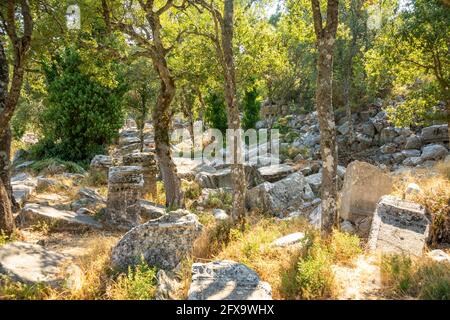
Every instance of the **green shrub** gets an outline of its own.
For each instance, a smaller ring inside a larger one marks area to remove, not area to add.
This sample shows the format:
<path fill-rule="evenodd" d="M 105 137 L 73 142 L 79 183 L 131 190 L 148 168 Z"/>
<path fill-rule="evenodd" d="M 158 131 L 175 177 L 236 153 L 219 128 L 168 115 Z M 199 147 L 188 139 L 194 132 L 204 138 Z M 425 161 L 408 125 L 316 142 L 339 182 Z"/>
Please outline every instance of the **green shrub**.
<path fill-rule="evenodd" d="M 258 100 L 258 93 L 255 87 L 245 92 L 243 103 L 243 112 L 242 127 L 246 130 L 251 128 L 255 128 L 256 123 L 259 119 L 260 113 L 260 108 L 261 104 Z"/>
<path fill-rule="evenodd" d="M 101 153 L 117 134 L 123 122 L 123 113 L 121 103 L 124 88 L 121 84 L 114 88 L 108 87 L 102 84 L 94 78 L 87 75 L 81 71 L 83 62 L 77 50 L 67 49 L 62 55 L 56 58 L 56 62 L 44 68 L 46 74 L 48 95 L 47 108 L 42 112 L 41 121 L 43 125 L 44 143 L 46 147 L 42 150 L 46 157 L 57 156 L 64 160 L 79 161 L 90 159 L 96 154 Z"/>
<path fill-rule="evenodd" d="M 63 172 L 78 173 L 80 174 L 85 172 L 84 168 L 78 164 L 70 161 L 65 161 L 58 158 L 47 158 L 42 160 L 36 161 L 29 167 L 38 174 L 43 172 L 50 174 L 55 174 Z"/>
<path fill-rule="evenodd" d="M 231 209 L 232 207 L 232 194 L 228 192 L 224 191 L 219 191 L 217 192 L 212 192 L 208 194 L 208 197 L 205 202 L 205 206 L 208 208 L 212 208 Z"/>
<path fill-rule="evenodd" d="M 205 121 L 209 126 L 211 128 L 218 129 L 224 133 L 228 127 L 227 120 L 227 113 L 224 99 L 223 94 L 213 92 L 208 95 L 205 100 L 206 104 L 206 108 L 204 116 Z"/>
<path fill-rule="evenodd" d="M 330 248 L 333 255 L 333 259 L 336 263 L 345 264 L 351 264 L 352 260 L 363 252 L 360 246 L 360 240 L 358 236 L 342 232 L 334 231 L 332 235 L 331 243 Z"/>
<path fill-rule="evenodd" d="M 156 268 L 150 267 L 141 257 L 141 262 L 137 265 L 133 267 L 129 265 L 127 274 L 123 273 L 119 275 L 115 284 L 111 289 L 111 295 L 113 299 L 130 300 L 150 300 L 154 298 L 156 291 L 157 280 L 156 279 Z"/>

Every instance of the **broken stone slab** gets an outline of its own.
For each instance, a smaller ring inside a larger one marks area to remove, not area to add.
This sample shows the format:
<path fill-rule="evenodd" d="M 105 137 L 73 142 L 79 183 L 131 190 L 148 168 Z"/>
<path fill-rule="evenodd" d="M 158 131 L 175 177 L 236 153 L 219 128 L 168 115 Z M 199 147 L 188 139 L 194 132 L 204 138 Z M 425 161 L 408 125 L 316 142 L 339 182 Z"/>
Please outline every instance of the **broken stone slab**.
<path fill-rule="evenodd" d="M 340 217 L 345 220 L 355 223 L 358 217 L 372 216 L 375 210 L 377 203 L 381 196 L 391 193 L 393 184 L 390 176 L 375 166 L 365 162 L 357 161 L 350 163 L 345 174 L 343 188 L 341 193 L 340 208 Z"/>
<path fill-rule="evenodd" d="M 272 289 L 268 283 L 261 281 L 257 273 L 243 264 L 237 262 L 226 260 L 221 260 L 208 263 L 194 263 L 192 266 L 192 282 L 188 294 L 188 300 L 272 300 Z"/>
<path fill-rule="evenodd" d="M 81 287 L 81 280 L 82 274 L 80 269 L 76 266 L 70 263 L 68 256 L 48 250 L 39 245 L 22 242 L 11 242 L 0 247 L 0 273 L 9 277 L 13 280 L 28 284 L 35 284 L 42 283 L 54 287 L 63 286 L 76 289 Z"/>
<path fill-rule="evenodd" d="M 423 147 L 421 157 L 422 161 L 431 160 L 438 160 L 443 159 L 447 156 L 448 152 L 447 148 L 442 145 L 438 144 L 431 144 Z"/>
<path fill-rule="evenodd" d="M 229 215 L 227 214 L 225 210 L 221 209 L 213 209 L 213 214 L 216 221 L 225 221 L 230 219 Z"/>
<path fill-rule="evenodd" d="M 21 206 L 23 206 L 30 196 L 34 194 L 36 190 L 37 184 L 37 179 L 29 174 L 27 173 L 19 173 L 11 178 L 11 184 L 13 191 L 13 195 L 15 199 L 19 204 Z"/>
<path fill-rule="evenodd" d="M 429 143 L 434 143 L 439 142 L 443 143 L 449 141 L 448 130 L 448 124 L 443 124 L 441 125 L 435 125 L 423 128 L 421 134 L 422 141 L 426 144 Z"/>
<path fill-rule="evenodd" d="M 421 149 L 422 145 L 422 141 L 421 138 L 416 135 L 411 135 L 413 136 L 408 137 L 404 148 L 405 149 L 409 150 L 410 149 Z"/>
<path fill-rule="evenodd" d="M 105 155 L 97 155 L 91 160 L 90 167 L 90 171 L 91 175 L 97 175 L 101 178 L 99 180 L 103 182 L 104 183 L 106 183 L 108 174 L 109 168 L 113 166 L 113 161 L 111 156 Z"/>
<path fill-rule="evenodd" d="M 221 188 L 232 188 L 233 186 L 231 175 L 231 167 L 219 169 L 215 172 L 199 172 L 195 177 L 195 181 L 203 188 L 210 188 L 214 189 Z M 250 165 L 246 165 L 244 166 L 247 185 L 250 188 L 255 186 L 265 181 L 264 180 L 256 168 Z"/>
<path fill-rule="evenodd" d="M 284 247 L 293 245 L 300 244 L 305 237 L 305 234 L 301 232 L 298 232 L 290 234 L 277 239 L 270 244 L 275 247 Z"/>
<path fill-rule="evenodd" d="M 141 222 L 141 209 L 140 200 L 142 197 L 144 182 L 141 166 L 119 166 L 109 168 L 108 183 L 108 192 L 107 201 L 106 220 L 107 224 L 117 229 L 128 230 L 140 224 Z"/>
<path fill-rule="evenodd" d="M 403 160 L 402 164 L 406 166 L 416 166 L 421 164 L 422 162 L 423 164 L 423 159 L 420 157 L 410 157 Z"/>
<path fill-rule="evenodd" d="M 150 220 L 157 219 L 166 214 L 166 209 L 165 207 L 146 200 L 140 200 L 139 205 L 140 203 L 141 211 L 141 217 L 146 221 Z"/>
<path fill-rule="evenodd" d="M 387 195 L 382 197 L 378 203 L 373 219 L 368 242 L 368 246 L 369 250 L 383 253 L 384 254 L 409 254 L 417 256 L 421 256 L 427 239 L 429 234 L 430 222 L 426 216 L 424 207 L 414 202 L 406 201 L 396 197 Z"/>
<path fill-rule="evenodd" d="M 194 242 L 200 234 L 203 226 L 199 222 L 197 216 L 186 210 L 181 209 L 166 214 L 158 219 L 148 221 L 144 224 L 135 227 L 126 233 L 113 249 L 111 259 L 113 266 L 123 269 L 140 262 L 141 256 L 150 265 L 158 267 L 165 270 L 172 270 L 176 268 L 181 261 L 191 253 Z"/>
<path fill-rule="evenodd" d="M 59 226 L 67 225 L 70 226 L 83 226 L 93 228 L 102 228 L 101 224 L 96 221 L 95 219 L 90 216 L 84 214 L 73 212 L 74 211 L 59 210 L 49 206 L 40 205 L 35 203 L 29 203 L 24 206 L 20 214 L 22 222 L 31 223 L 38 221 L 55 222 L 59 223 Z"/>
<path fill-rule="evenodd" d="M 275 182 L 285 177 L 294 172 L 294 170 L 292 166 L 285 164 L 275 164 L 277 165 L 272 165 L 259 168 L 258 170 L 261 175 L 263 179 L 269 182 Z"/>
<path fill-rule="evenodd" d="M 305 178 L 301 173 L 297 172 L 292 174 L 285 178 L 275 183 L 266 182 L 248 191 L 246 197 L 246 204 L 249 209 L 258 208 L 265 212 L 270 213 L 281 218 L 293 211 L 302 209 L 305 201 L 313 200 L 314 195 L 310 187 Z"/>
<path fill-rule="evenodd" d="M 76 198 L 78 199 L 71 203 L 71 208 L 74 212 L 82 208 L 87 208 L 91 210 L 96 210 L 100 207 L 105 205 L 106 201 L 104 197 L 99 194 L 95 189 L 85 187 L 80 189 L 77 193 Z"/>

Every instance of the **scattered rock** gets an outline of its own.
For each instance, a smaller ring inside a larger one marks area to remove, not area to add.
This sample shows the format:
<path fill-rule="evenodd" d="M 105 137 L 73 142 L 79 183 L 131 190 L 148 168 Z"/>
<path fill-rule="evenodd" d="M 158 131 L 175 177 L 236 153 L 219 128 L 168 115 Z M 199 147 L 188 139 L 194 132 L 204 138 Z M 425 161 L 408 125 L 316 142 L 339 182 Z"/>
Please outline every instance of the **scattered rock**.
<path fill-rule="evenodd" d="M 425 144 L 430 143 L 443 142 L 447 142 L 449 141 L 448 130 L 448 124 L 444 124 L 440 125 L 435 125 L 428 127 L 423 128 L 422 131 L 421 135 L 422 139 Z"/>
<path fill-rule="evenodd" d="M 41 283 L 51 286 L 56 287 L 64 285 L 71 288 L 76 289 L 81 287 L 81 270 L 73 264 L 69 264 L 68 257 L 62 254 L 47 250 L 43 247 L 39 245 L 22 242 L 11 242 L 0 247 L 0 273 L 4 274 L 10 277 L 15 281 L 26 283 L 31 285 Z"/>
<path fill-rule="evenodd" d="M 90 216 L 83 214 L 70 211 L 62 210 L 58 210 L 52 207 L 40 205 L 34 203 L 30 203 L 25 205 L 20 214 L 22 222 L 32 223 L 36 221 L 54 222 L 58 222 L 58 227 L 62 227 L 66 226 L 71 227 L 75 226 L 78 227 L 82 226 L 86 227 L 95 228 L 101 228 L 101 224 L 100 224 Z"/>
<path fill-rule="evenodd" d="M 128 266 L 138 264 L 142 256 L 149 265 L 156 266 L 165 270 L 172 270 L 176 268 L 183 258 L 190 254 L 194 242 L 199 235 L 202 229 L 202 225 L 198 222 L 197 216 L 185 210 L 180 209 L 169 213 L 158 219 L 151 220 L 128 231 L 113 249 L 111 261 L 114 266 L 124 269 Z"/>
<path fill-rule="evenodd" d="M 195 177 L 195 181 L 203 188 L 210 188 L 214 189 L 221 188 L 232 188 L 233 186 L 231 176 L 231 168 L 229 167 L 218 170 L 215 172 L 199 172 Z M 264 180 L 261 176 L 259 172 L 255 167 L 246 164 L 245 169 L 245 173 L 247 181 L 247 186 L 251 188 L 263 182 Z"/>
<path fill-rule="evenodd" d="M 420 157 L 408 157 L 410 158 L 406 158 L 402 163 L 403 165 L 408 166 L 416 166 L 422 163 L 423 161 L 424 160 Z"/>
<path fill-rule="evenodd" d="M 291 212 L 302 208 L 305 200 L 312 200 L 314 195 L 309 185 L 306 181 L 302 174 L 297 172 L 292 174 L 285 178 L 275 183 L 266 182 L 251 189 L 247 192 L 246 202 L 248 208 L 258 208 L 277 216 L 282 217 Z"/>
<path fill-rule="evenodd" d="M 213 209 L 213 214 L 216 220 L 219 221 L 225 221 L 229 219 L 230 218 L 228 214 L 227 214 L 225 210 L 221 209 Z"/>
<path fill-rule="evenodd" d="M 409 150 L 410 149 L 421 149 L 422 145 L 422 140 L 417 135 L 413 135 L 409 137 L 408 137 L 405 144 L 404 148 Z"/>
<path fill-rule="evenodd" d="M 427 256 L 433 260 L 433 261 L 440 262 L 445 262 L 450 263 L 450 256 L 443 251 L 438 249 L 436 249 L 427 253 Z"/>
<path fill-rule="evenodd" d="M 322 181 L 322 173 L 317 173 L 305 177 L 305 178 L 307 182 L 310 186 L 314 193 L 318 194 L 320 190 Z"/>
<path fill-rule="evenodd" d="M 378 251 L 387 254 L 411 254 L 417 256 L 422 255 L 426 240 L 428 237 L 430 222 L 426 216 L 424 207 L 416 203 L 407 201 L 391 196 L 383 196 L 378 203 L 374 216 L 368 242 L 368 246 L 371 251 Z"/>
<path fill-rule="evenodd" d="M 143 220 L 145 221 L 157 219 L 166 214 L 166 209 L 164 206 L 158 205 L 149 201 L 145 200 L 140 200 L 139 203 L 141 209 L 140 213 Z"/>
<path fill-rule="evenodd" d="M 181 283 L 177 280 L 175 276 L 163 270 L 159 270 L 156 275 L 157 279 L 157 290 L 155 298 L 157 300 L 176 300 L 176 293 L 179 289 L 181 287 Z"/>
<path fill-rule="evenodd" d="M 271 243 L 272 246 L 279 247 L 283 247 L 298 244 L 304 239 L 305 235 L 301 232 L 296 232 L 298 233 L 293 233 L 282 237 L 277 239 Z"/>
<path fill-rule="evenodd" d="M 269 182 L 275 182 L 287 176 L 292 173 L 293 173 L 294 169 L 290 165 L 284 164 L 275 164 L 277 165 L 272 165 L 264 167 L 259 168 L 258 170 L 261 175 L 263 179 Z"/>
<path fill-rule="evenodd" d="M 188 295 L 188 300 L 272 300 L 272 290 L 268 283 L 260 281 L 259 276 L 252 270 L 243 264 L 232 261 L 223 260 L 207 263 L 194 263 L 192 266 L 192 281 Z"/>
<path fill-rule="evenodd" d="M 431 145 L 424 146 L 422 150 L 422 154 L 421 157 L 422 161 L 431 160 L 437 160 L 444 159 L 447 155 L 448 153 L 447 148 L 442 145 L 438 144 L 429 144 Z"/>
<path fill-rule="evenodd" d="M 409 195 L 413 194 L 411 195 L 419 194 L 421 191 L 421 189 L 417 184 L 413 183 L 409 183 L 405 190 L 405 194 Z"/>
<path fill-rule="evenodd" d="M 340 230 L 347 233 L 352 234 L 356 233 L 355 232 L 355 228 L 351 222 L 347 220 L 344 220 L 340 225 Z"/>

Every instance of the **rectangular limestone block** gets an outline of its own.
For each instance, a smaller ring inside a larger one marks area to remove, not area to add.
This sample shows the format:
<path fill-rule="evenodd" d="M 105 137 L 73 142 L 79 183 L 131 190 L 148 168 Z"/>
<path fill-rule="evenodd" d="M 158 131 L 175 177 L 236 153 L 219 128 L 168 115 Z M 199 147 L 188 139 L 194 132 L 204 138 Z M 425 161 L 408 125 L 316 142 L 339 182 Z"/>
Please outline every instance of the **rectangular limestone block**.
<path fill-rule="evenodd" d="M 399 199 L 393 196 L 383 196 L 378 203 L 373 220 L 368 243 L 369 250 L 383 253 L 384 254 L 409 254 L 417 256 L 421 256 L 429 233 L 430 221 L 426 216 L 424 207 L 416 203 Z"/>
<path fill-rule="evenodd" d="M 347 168 L 344 178 L 344 182 L 341 195 L 340 217 L 345 220 L 349 220 L 355 222 L 358 218 L 363 217 L 372 216 L 375 210 L 378 200 L 384 195 L 390 194 L 392 190 L 392 180 L 390 176 L 377 167 L 368 163 L 359 161 L 353 161 Z"/>

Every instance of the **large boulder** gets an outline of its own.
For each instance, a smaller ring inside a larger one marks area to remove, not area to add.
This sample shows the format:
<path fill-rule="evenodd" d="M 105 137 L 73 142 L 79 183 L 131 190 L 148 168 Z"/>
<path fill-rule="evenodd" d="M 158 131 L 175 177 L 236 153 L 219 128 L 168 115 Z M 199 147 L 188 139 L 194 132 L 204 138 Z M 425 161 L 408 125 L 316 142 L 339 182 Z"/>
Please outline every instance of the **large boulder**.
<path fill-rule="evenodd" d="M 11 178 L 11 184 L 13 192 L 13 195 L 15 199 L 21 206 L 27 201 L 29 197 L 35 193 L 37 186 L 37 179 L 27 173 L 19 173 Z"/>
<path fill-rule="evenodd" d="M 347 168 L 344 179 L 344 183 L 341 195 L 340 217 L 355 223 L 360 217 L 372 216 L 379 198 L 384 195 L 389 194 L 392 190 L 392 181 L 388 174 L 385 173 L 377 167 L 365 162 L 357 161 L 353 161 Z"/>
<path fill-rule="evenodd" d="M 421 134 L 422 140 L 425 144 L 430 143 L 443 142 L 447 142 L 449 141 L 448 128 L 448 124 L 443 124 L 441 125 L 435 125 L 428 127 L 423 128 Z"/>
<path fill-rule="evenodd" d="M 292 174 L 285 178 L 275 183 L 265 182 L 251 189 L 247 193 L 246 202 L 248 208 L 258 208 L 270 213 L 279 217 L 283 217 L 293 211 L 302 209 L 305 201 L 309 201 L 313 199 L 314 195 L 309 185 L 302 174 L 297 172 Z"/>
<path fill-rule="evenodd" d="M 202 227 L 198 220 L 197 216 L 185 210 L 180 209 L 164 215 L 160 219 L 151 220 L 128 231 L 112 250 L 112 263 L 115 267 L 124 268 L 130 265 L 134 265 L 140 262 L 141 256 L 149 265 L 153 265 L 166 270 L 172 270 L 176 268 L 183 258 L 189 255 L 193 247 L 194 242 L 201 233 Z"/>
<path fill-rule="evenodd" d="M 438 160 L 443 159 L 447 156 L 448 152 L 447 148 L 442 145 L 438 144 L 431 144 L 423 147 L 421 157 L 423 161 L 430 160 Z"/>
<path fill-rule="evenodd" d="M 375 251 L 387 254 L 409 254 L 417 256 L 421 256 L 429 233 L 430 225 L 430 221 L 426 216 L 424 207 L 416 203 L 402 200 L 393 196 L 383 196 L 378 203 L 374 216 L 368 242 L 368 246 L 371 251 Z"/>
<path fill-rule="evenodd" d="M 79 289 L 81 284 L 81 270 L 70 262 L 69 257 L 59 253 L 47 250 L 43 247 L 39 245 L 22 242 L 11 242 L 0 247 L 0 273 L 9 277 L 13 280 L 32 285 L 43 284 L 55 287 L 64 285 L 74 289 Z"/>
<path fill-rule="evenodd" d="M 408 150 L 409 149 L 420 149 L 422 146 L 422 141 L 419 137 L 415 135 L 411 135 L 411 136 L 407 138 L 406 143 L 404 148 Z"/>
<path fill-rule="evenodd" d="M 223 260 L 206 263 L 194 263 L 192 266 L 192 282 L 188 294 L 188 300 L 272 300 L 272 291 L 269 284 L 260 280 L 256 272 L 252 270 L 243 264 L 232 261 Z"/>

